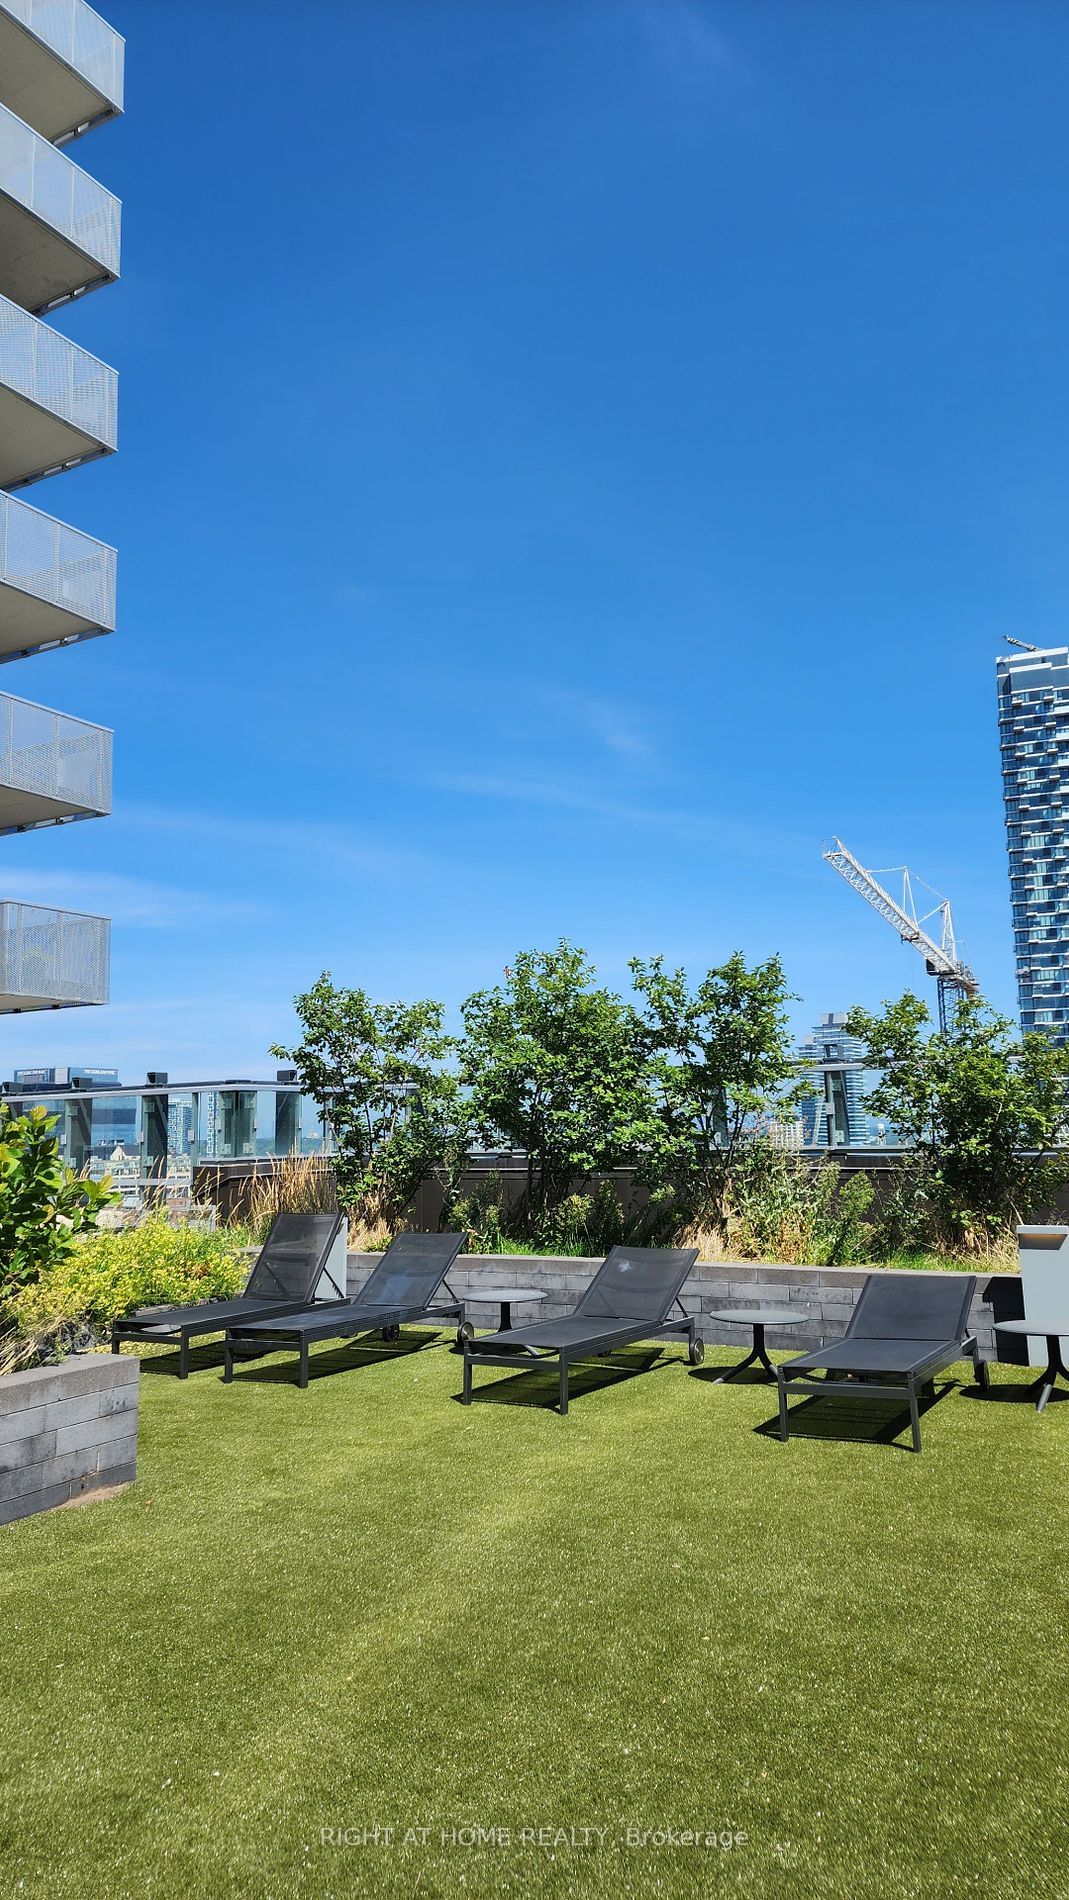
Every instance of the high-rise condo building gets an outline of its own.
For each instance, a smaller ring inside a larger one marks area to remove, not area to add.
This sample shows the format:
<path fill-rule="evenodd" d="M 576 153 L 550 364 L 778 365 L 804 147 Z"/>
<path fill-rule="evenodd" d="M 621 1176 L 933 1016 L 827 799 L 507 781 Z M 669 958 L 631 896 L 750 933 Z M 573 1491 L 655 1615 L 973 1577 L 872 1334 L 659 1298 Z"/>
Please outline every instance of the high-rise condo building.
<path fill-rule="evenodd" d="M 115 550 L 47 513 L 26 498 L 29 486 L 116 450 L 117 374 L 44 320 L 54 310 L 118 279 L 121 205 L 69 155 L 70 143 L 122 110 L 124 41 L 84 0 L 0 0 L 0 665 L 112 632 L 115 625 Z M 0 834 L 106 815 L 111 805 L 112 733 L 105 728 L 0 691 Z M 5 900 L 0 894 L 0 1013 L 102 1003 L 108 1000 L 110 933 L 108 919 Z"/>
<path fill-rule="evenodd" d="M 1000 738 L 1019 1010 L 1023 1031 L 1042 1030 L 1061 1043 L 1069 1032 L 1069 687 L 1069 648 L 1018 650 L 997 659 Z"/>
<path fill-rule="evenodd" d="M 799 1058 L 812 1086 L 812 1092 L 802 1100 L 799 1109 L 805 1146 L 819 1148 L 883 1146 L 893 1137 L 887 1126 L 868 1111 L 865 1098 L 877 1077 L 865 1069 L 865 1044 L 847 1031 L 847 1016 L 842 1013 L 828 1013 L 799 1047 Z"/>

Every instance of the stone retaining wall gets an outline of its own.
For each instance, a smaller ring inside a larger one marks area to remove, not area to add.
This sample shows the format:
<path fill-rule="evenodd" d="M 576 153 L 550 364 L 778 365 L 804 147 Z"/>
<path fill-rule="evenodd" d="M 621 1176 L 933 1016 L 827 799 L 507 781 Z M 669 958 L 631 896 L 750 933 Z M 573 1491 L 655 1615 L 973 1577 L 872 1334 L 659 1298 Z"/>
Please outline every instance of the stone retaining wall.
<path fill-rule="evenodd" d="M 714 1321 L 709 1315 L 716 1309 L 758 1305 L 798 1307 L 799 1323 L 791 1327 L 768 1328 L 767 1343 L 771 1349 L 806 1351 L 842 1337 L 868 1269 L 698 1261 L 681 1296 L 687 1311 L 703 1316 L 699 1330 L 708 1343 L 749 1347 L 751 1335 L 747 1329 Z M 547 1294 L 544 1303 L 515 1309 L 514 1323 L 558 1316 L 570 1311 L 601 1263 L 598 1259 L 544 1256 L 494 1256 L 462 1255 L 449 1276 L 450 1284 L 469 1307 L 469 1315 L 478 1329 L 498 1325 L 499 1308 L 478 1299 L 480 1289 L 509 1286 L 538 1288 Z M 993 1320 L 1023 1315 L 1021 1280 L 1013 1274 L 979 1274 L 971 1319 L 983 1356 L 1022 1362 L 1024 1342 L 993 1334 Z M 381 1256 L 349 1252 L 348 1289 L 352 1298 Z M 875 1270 L 917 1281 L 929 1281 L 931 1274 L 894 1269 Z"/>
<path fill-rule="evenodd" d="M 136 1445 L 140 1365 L 135 1355 L 76 1354 L 61 1364 L 0 1376 L 0 1525 L 67 1502 L 81 1494 L 132 1481 L 136 1475 Z"/>

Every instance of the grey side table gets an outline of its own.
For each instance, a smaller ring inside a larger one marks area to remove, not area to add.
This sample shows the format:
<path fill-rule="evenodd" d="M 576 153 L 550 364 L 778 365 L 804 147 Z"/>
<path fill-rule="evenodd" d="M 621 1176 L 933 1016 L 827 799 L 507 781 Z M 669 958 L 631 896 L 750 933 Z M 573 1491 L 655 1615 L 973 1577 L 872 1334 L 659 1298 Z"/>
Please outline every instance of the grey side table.
<path fill-rule="evenodd" d="M 506 1331 L 511 1329 L 512 1324 L 511 1309 L 513 1304 L 520 1303 L 541 1304 L 547 1297 L 546 1291 L 534 1288 L 497 1286 L 484 1287 L 480 1286 L 468 1290 L 467 1299 L 469 1303 L 499 1303 L 500 1309 L 499 1330 Z"/>
<path fill-rule="evenodd" d="M 711 1383 L 722 1383 L 756 1362 L 760 1364 L 768 1377 L 775 1378 L 775 1369 L 767 1354 L 765 1346 L 765 1327 L 770 1326 L 793 1326 L 808 1318 L 808 1309 L 765 1307 L 740 1307 L 714 1311 L 708 1316 L 719 1323 L 749 1325 L 753 1330 L 753 1346 L 747 1357 L 737 1365 L 728 1369 Z"/>
<path fill-rule="evenodd" d="M 1018 1336 L 1042 1336 L 1046 1338 L 1048 1361 L 1047 1366 L 1030 1388 L 1037 1396 L 1036 1411 L 1040 1413 L 1044 1410 L 1059 1375 L 1069 1382 L 1069 1372 L 1062 1358 L 1061 1339 L 1069 1336 L 1069 1325 L 1061 1324 L 1052 1328 L 1042 1320 L 1021 1319 L 994 1323 L 995 1332 Z"/>

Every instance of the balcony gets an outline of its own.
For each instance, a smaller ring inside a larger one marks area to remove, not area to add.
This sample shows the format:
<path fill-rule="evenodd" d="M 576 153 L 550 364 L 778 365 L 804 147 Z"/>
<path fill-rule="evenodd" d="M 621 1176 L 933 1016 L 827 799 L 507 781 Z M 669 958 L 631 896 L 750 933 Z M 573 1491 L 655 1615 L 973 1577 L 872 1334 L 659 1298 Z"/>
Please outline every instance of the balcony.
<path fill-rule="evenodd" d="M 0 1014 L 107 1003 L 109 994 L 110 924 L 105 918 L 0 900 Z"/>
<path fill-rule="evenodd" d="M 0 104 L 0 290 L 29 312 L 40 314 L 118 277 L 121 210 L 118 200 L 65 155 Z"/>
<path fill-rule="evenodd" d="M 123 111 L 124 40 L 82 0 L 0 0 L 0 101 L 52 144 L 60 144 Z"/>
<path fill-rule="evenodd" d="M 0 489 L 11 489 L 115 451 L 117 444 L 117 373 L 8 300 L 0 296 Z"/>
<path fill-rule="evenodd" d="M 68 645 L 115 629 L 116 554 L 113 549 L 10 496 L 0 493 L 0 663 L 57 646 Z"/>
<path fill-rule="evenodd" d="M 0 694 L 0 834 L 104 815 L 110 810 L 111 788 L 112 734 L 109 730 L 5 694 Z"/>

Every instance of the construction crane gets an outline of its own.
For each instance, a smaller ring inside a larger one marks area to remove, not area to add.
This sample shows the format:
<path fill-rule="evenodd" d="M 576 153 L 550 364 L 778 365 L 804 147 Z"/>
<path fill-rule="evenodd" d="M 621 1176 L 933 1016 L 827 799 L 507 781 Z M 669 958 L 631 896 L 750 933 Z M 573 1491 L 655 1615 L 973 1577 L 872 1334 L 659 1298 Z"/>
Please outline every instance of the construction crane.
<path fill-rule="evenodd" d="M 821 856 L 897 931 L 902 941 L 912 944 L 925 959 L 927 973 L 937 979 L 939 1029 L 944 1032 L 952 1025 L 959 998 L 976 996 L 980 988 L 974 973 L 959 953 L 949 901 L 930 893 L 937 900 L 928 912 L 919 915 L 914 895 L 914 880 L 906 866 L 894 867 L 894 874 L 902 877 L 902 898 L 900 903 L 877 881 L 877 874 L 863 866 L 837 836 L 824 846 Z M 924 927 L 933 917 L 939 917 L 939 941 Z M 878 876 L 889 875 L 883 869 Z"/>

